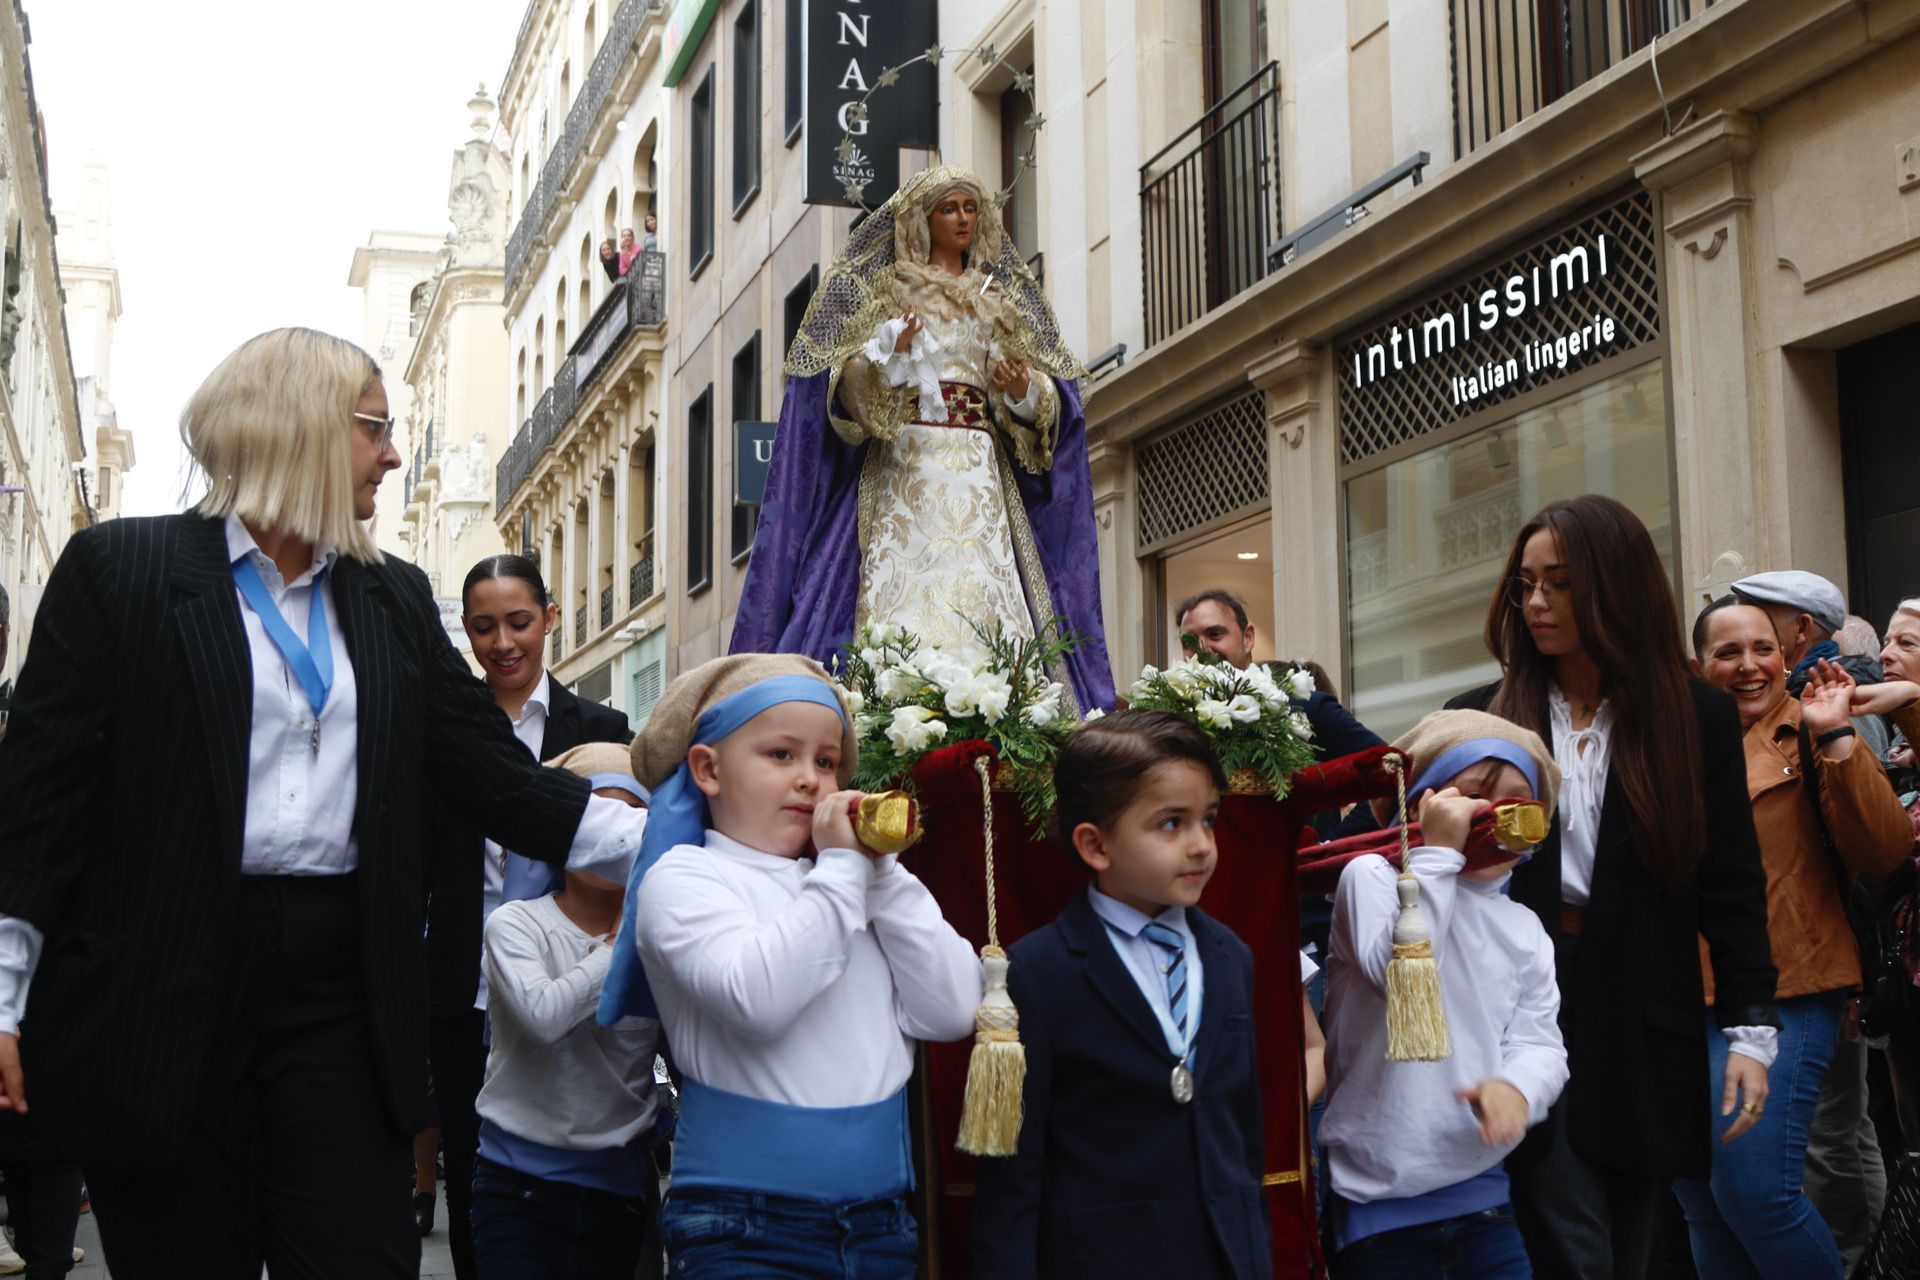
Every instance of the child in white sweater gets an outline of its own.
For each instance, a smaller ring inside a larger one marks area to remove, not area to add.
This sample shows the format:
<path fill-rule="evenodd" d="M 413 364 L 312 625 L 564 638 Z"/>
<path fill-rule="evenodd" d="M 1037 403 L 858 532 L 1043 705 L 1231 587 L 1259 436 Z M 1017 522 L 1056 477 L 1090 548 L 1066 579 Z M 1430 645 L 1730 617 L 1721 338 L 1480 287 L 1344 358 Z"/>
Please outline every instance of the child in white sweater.
<path fill-rule="evenodd" d="M 630 883 L 629 921 L 601 1017 L 658 1007 L 683 1075 L 672 1181 L 660 1221 L 674 1276 L 911 1276 L 917 1232 L 904 1198 L 911 1182 L 906 1096 L 916 1039 L 955 1040 L 970 1034 L 982 990 L 981 967 L 970 945 L 947 924 L 928 890 L 896 860 L 860 846 L 850 820 L 855 742 L 843 701 L 818 664 L 796 655 L 753 655 L 716 659 L 675 679 L 633 748 L 641 781 L 656 785 L 645 840 Z"/>
<path fill-rule="evenodd" d="M 1445 711 L 1429 716 L 1395 745 L 1410 753 L 1417 776 L 1407 795 L 1418 807 L 1423 841 L 1407 855 L 1438 968 L 1452 1055 L 1438 1063 L 1387 1060 L 1386 976 L 1398 907 L 1395 868 L 1378 855 L 1357 859 L 1343 871 L 1335 898 L 1325 1017 L 1330 1098 L 1320 1132 L 1329 1165 L 1332 1269 L 1336 1279 L 1441 1272 L 1441 1258 L 1452 1257 L 1460 1275 L 1524 1278 L 1532 1273 L 1511 1209 L 1503 1161 L 1558 1096 L 1568 1077 L 1551 943 L 1535 915 L 1503 894 L 1517 858 L 1481 870 L 1465 871 L 1464 845 L 1471 821 L 1493 799 L 1535 798 L 1552 811 L 1559 774 L 1538 735 L 1481 712 Z"/>
<path fill-rule="evenodd" d="M 603 1027 L 595 1018 L 624 901 L 621 886 L 596 876 L 569 871 L 559 892 L 501 905 L 485 924 L 483 959 L 490 991 L 491 1050 L 476 1110 L 482 1120 L 472 1202 L 474 1252 L 479 1274 L 531 1280 L 632 1280 L 645 1249 L 660 1249 L 654 1227 L 659 1185 L 649 1146 L 657 1108 L 652 1072 L 660 1024 L 637 1016 Z M 631 775 L 627 747 L 595 742 L 573 749 L 551 763 L 590 778 L 596 793 L 640 807 L 648 793 Z"/>

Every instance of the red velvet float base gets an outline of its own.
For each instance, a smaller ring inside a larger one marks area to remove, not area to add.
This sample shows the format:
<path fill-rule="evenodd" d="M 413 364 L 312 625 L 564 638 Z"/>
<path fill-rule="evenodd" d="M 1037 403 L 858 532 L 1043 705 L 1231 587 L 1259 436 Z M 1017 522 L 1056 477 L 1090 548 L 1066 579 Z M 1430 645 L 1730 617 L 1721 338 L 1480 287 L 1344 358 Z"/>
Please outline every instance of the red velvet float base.
<path fill-rule="evenodd" d="M 1216 828 L 1221 859 L 1200 905 L 1250 945 L 1255 959 L 1254 1011 L 1258 1060 L 1263 1083 L 1267 1194 L 1271 1215 L 1276 1280 L 1304 1280 L 1324 1274 L 1307 1176 L 1295 847 L 1304 814 L 1350 802 L 1381 788 L 1377 751 L 1300 772 L 1285 804 L 1263 795 L 1225 795 Z M 928 886 L 953 926 L 978 947 L 987 941 L 982 796 L 973 758 L 991 751 L 985 744 L 964 743 L 927 757 L 914 773 L 927 835 L 902 861 Z M 924 1046 L 916 1122 L 924 1152 L 919 1178 L 932 1280 L 964 1280 L 971 1276 L 969 1231 L 975 1160 L 954 1147 L 972 1041 Z M 1088 872 L 1052 840 L 1034 839 L 1016 793 L 996 791 L 993 797 L 999 940 L 1005 948 L 1052 920 L 1088 881 Z"/>

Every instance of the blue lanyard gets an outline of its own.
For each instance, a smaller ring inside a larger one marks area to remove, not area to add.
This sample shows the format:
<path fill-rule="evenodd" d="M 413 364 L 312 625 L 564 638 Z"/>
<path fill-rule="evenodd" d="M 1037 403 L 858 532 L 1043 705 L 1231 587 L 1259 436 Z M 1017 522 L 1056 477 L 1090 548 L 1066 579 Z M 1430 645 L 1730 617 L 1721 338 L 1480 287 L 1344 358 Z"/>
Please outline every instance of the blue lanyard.
<path fill-rule="evenodd" d="M 260 620 L 290 669 L 304 688 L 316 721 L 327 701 L 333 681 L 333 658 L 326 623 L 325 603 L 321 588 L 324 569 L 313 577 L 307 644 L 302 644 L 271 597 L 249 555 L 234 562 L 233 573 L 239 590 Z"/>

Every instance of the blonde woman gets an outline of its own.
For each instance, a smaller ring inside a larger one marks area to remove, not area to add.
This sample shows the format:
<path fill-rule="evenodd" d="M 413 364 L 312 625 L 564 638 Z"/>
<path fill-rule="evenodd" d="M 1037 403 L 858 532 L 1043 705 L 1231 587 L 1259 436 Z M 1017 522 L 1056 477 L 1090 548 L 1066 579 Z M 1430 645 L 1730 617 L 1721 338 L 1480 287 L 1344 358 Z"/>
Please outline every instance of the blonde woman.
<path fill-rule="evenodd" d="M 49 577 L 0 756 L 0 1106 L 32 1113 L 85 1166 L 109 1267 L 117 1278 L 228 1277 L 414 1277 L 419 1263 L 409 1195 L 410 1135 L 428 1123 L 422 809 L 437 792 L 514 850 L 620 877 L 642 819 L 617 801 L 590 800 L 585 780 L 537 767 L 448 641 L 423 574 L 380 555 L 366 527 L 382 477 L 399 465 L 379 367 L 353 344 L 309 330 L 281 329 L 251 338 L 213 370 L 182 414 L 182 437 L 211 488 L 191 512 L 111 522 L 77 533 Z"/>

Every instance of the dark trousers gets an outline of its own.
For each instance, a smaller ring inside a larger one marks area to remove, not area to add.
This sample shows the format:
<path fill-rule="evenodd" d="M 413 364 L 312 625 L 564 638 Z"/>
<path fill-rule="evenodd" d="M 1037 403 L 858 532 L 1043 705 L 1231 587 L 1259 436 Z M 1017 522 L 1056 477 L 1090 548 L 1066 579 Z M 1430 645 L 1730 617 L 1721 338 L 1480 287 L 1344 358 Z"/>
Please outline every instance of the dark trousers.
<path fill-rule="evenodd" d="M 625 1197 L 601 1190 L 531 1176 L 483 1158 L 477 1160 L 472 1205 L 474 1248 L 486 1280 L 633 1280 L 639 1270 L 644 1251 L 661 1249 L 655 1232 L 655 1196 Z"/>
<path fill-rule="evenodd" d="M 483 1082 L 488 1049 L 485 1043 L 485 1013 L 470 1008 L 458 1016 L 433 1019 L 430 1030 L 431 1066 L 444 1162 L 449 1247 L 457 1280 L 475 1280 L 476 1274 L 470 1215 L 479 1126 L 474 1104 Z"/>
<path fill-rule="evenodd" d="M 1510 1205 L 1382 1233 L 1353 1242 L 1330 1260 L 1330 1271 L 1334 1280 L 1530 1280 L 1533 1271 Z"/>
<path fill-rule="evenodd" d="M 410 1136 L 397 1131 L 385 1104 L 364 1000 L 357 885 L 347 877 L 244 877 L 222 1006 L 186 1149 L 178 1166 L 156 1171 L 89 1166 L 86 1173 L 109 1269 L 116 1280 L 258 1280 L 264 1263 L 274 1280 L 415 1280 L 421 1255 L 410 1208 L 413 1179 Z"/>
<path fill-rule="evenodd" d="M 15 1248 L 26 1263 L 25 1280 L 60 1280 L 70 1274 L 83 1181 L 80 1168 L 60 1159 L 39 1137 L 32 1114 L 22 1116 L 0 1112 L 0 1168 L 5 1170 L 8 1223 L 15 1231 Z"/>

